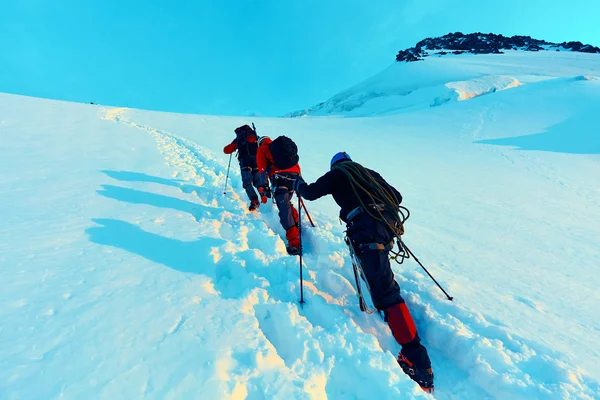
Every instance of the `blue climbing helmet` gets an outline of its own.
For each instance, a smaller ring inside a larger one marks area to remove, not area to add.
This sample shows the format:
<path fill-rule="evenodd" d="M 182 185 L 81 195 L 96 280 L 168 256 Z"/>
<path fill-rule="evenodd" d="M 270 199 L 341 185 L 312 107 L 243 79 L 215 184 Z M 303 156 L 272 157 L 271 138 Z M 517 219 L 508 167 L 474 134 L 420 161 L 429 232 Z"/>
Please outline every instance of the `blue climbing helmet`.
<path fill-rule="evenodd" d="M 339 152 L 335 154 L 331 160 L 330 167 L 331 169 L 336 164 L 343 161 L 352 161 L 351 157 L 345 152 Z"/>

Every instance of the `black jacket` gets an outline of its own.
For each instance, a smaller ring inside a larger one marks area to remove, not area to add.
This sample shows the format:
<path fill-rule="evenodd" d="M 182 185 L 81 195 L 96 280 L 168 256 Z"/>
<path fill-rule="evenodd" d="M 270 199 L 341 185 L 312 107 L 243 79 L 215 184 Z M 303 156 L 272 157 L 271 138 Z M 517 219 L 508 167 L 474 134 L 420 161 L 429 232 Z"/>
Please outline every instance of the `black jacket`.
<path fill-rule="evenodd" d="M 315 182 L 311 184 L 301 183 L 297 189 L 298 193 L 307 200 L 315 200 L 326 195 L 331 194 L 336 202 L 341 208 L 340 213 L 340 217 L 343 221 L 347 222 L 346 218 L 348 213 L 361 205 L 352 188 L 349 180 L 346 174 L 340 170 L 335 168 L 321 177 Z M 376 179 L 387 183 L 377 172 L 367 169 Z M 389 185 L 400 203 L 402 200 L 402 196 L 396 189 Z M 373 202 L 367 196 L 363 195 L 362 200 L 365 205 Z"/>

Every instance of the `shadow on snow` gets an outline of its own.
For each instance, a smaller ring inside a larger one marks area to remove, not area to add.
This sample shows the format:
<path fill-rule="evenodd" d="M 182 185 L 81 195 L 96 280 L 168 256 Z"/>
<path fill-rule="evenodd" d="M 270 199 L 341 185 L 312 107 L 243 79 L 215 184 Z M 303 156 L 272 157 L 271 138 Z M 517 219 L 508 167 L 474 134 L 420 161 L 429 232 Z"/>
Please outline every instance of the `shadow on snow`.
<path fill-rule="evenodd" d="M 474 143 L 504 146 L 514 146 L 518 150 L 542 151 L 572 154 L 600 154 L 600 133 L 597 128 L 597 124 L 592 119 L 593 113 L 581 113 L 555 125 L 548 127 L 545 132 L 513 137 L 479 140 Z"/>

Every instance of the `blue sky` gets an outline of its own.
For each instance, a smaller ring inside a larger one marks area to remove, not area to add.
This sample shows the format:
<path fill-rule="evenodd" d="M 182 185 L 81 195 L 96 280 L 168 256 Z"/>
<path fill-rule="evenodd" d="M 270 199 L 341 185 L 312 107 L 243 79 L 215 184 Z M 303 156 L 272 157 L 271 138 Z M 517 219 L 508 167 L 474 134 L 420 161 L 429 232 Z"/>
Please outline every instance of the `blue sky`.
<path fill-rule="evenodd" d="M 600 13 L 600 0 L 545 1 L 539 0 L 427 0 L 382 0 L 378 1 L 340 0 L 308 0 L 296 1 L 274 0 L 167 1 L 1 0 L 0 5 L 0 91 L 41 97 L 178 112 L 230 115 L 279 115 L 316 104 L 378 72 L 392 63 L 397 50 L 412 46 L 424 37 L 437 36 L 456 31 L 469 32 L 476 31 L 528 35 L 552 41 L 576 40 L 600 46 L 597 17 Z"/>

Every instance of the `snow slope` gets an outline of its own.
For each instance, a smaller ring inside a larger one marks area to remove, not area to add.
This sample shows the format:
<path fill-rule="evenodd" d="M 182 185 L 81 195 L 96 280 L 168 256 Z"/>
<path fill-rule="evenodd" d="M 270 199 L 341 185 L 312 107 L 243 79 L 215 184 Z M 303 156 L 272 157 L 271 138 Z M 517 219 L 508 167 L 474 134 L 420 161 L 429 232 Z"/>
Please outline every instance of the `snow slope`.
<path fill-rule="evenodd" d="M 428 397 L 399 370 L 394 358 L 398 348 L 380 317 L 359 312 L 350 265 L 334 203 L 329 198 L 307 204 L 318 228 L 305 225 L 305 306 L 299 307 L 298 259 L 285 254 L 283 235 L 271 203 L 258 214 L 249 214 L 234 161 L 227 195 L 222 195 L 228 161 L 220 150 L 232 137 L 232 129 L 248 119 L 174 114 L 107 108 L 0 94 L 0 331 L 0 398 L 222 398 L 407 399 Z M 425 107 L 393 116 L 370 118 L 254 119 L 260 134 L 291 136 L 299 145 L 304 177 L 311 182 L 326 171 L 331 154 L 341 149 L 380 172 L 402 192 L 411 213 L 405 242 L 456 299 L 449 303 L 413 261 L 393 268 L 432 357 L 438 399 L 600 399 L 600 296 L 597 288 L 600 284 L 600 145 L 595 118 L 600 100 L 600 81 L 573 77 L 532 84 L 439 107 Z"/>
<path fill-rule="evenodd" d="M 479 96 L 547 80 L 580 76 L 592 78 L 600 76 L 600 55 L 568 52 L 543 52 L 508 51 L 504 54 L 488 54 L 476 55 L 470 54 L 435 56 L 430 56 L 419 62 L 396 62 L 382 72 L 363 82 L 337 94 L 330 99 L 313 107 L 288 114 L 288 118 L 306 115 L 321 116 L 325 115 L 364 116 L 382 115 L 416 110 L 421 108 L 441 106 L 450 102 L 468 100 Z"/>

